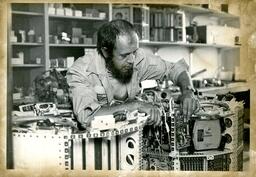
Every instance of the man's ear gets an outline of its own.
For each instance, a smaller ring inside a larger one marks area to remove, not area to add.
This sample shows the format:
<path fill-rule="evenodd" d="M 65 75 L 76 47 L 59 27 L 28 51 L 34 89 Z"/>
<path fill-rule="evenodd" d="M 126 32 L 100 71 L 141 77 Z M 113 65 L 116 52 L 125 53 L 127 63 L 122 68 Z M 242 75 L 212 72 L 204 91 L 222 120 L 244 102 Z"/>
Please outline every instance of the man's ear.
<path fill-rule="evenodd" d="M 102 47 L 101 50 L 104 57 L 104 58 L 108 58 L 109 56 L 108 52 L 106 47 Z"/>

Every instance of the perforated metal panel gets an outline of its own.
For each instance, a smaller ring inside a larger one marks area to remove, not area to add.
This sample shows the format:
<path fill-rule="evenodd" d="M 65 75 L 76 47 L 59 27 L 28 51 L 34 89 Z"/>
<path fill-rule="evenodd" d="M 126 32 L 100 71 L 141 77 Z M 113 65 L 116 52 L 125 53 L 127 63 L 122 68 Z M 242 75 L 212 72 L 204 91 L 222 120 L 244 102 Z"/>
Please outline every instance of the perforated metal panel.
<path fill-rule="evenodd" d="M 64 139 L 64 135 L 39 134 L 31 133 L 13 133 L 14 161 L 14 169 L 35 169 L 55 167 L 56 168 L 65 169 L 65 157 L 66 153 L 64 148 L 68 141 L 69 140 Z"/>
<path fill-rule="evenodd" d="M 140 169 L 141 165 L 141 147 L 142 126 L 134 125 L 127 125 L 120 129 L 104 132 L 91 132 L 76 134 L 67 133 L 56 135 L 52 132 L 28 133 L 13 133 L 14 158 L 15 168 L 18 169 L 58 168 L 69 170 L 77 169 L 80 170 L 133 170 Z"/>

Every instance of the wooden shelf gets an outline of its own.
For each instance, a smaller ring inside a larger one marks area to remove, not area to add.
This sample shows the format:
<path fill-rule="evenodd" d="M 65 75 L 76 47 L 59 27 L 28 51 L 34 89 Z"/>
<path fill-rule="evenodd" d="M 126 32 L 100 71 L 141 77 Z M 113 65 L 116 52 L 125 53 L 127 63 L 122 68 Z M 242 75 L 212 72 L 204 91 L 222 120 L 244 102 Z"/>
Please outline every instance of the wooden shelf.
<path fill-rule="evenodd" d="M 50 47 L 79 47 L 92 48 L 96 48 L 96 44 L 49 44 Z"/>
<path fill-rule="evenodd" d="M 44 65 L 40 64 L 23 64 L 17 65 L 19 64 L 13 64 L 12 67 L 21 68 L 33 68 L 44 67 Z"/>
<path fill-rule="evenodd" d="M 33 16 L 43 16 L 43 13 L 35 12 L 20 11 L 19 11 L 12 11 L 12 14 L 16 15 L 20 15 Z"/>
<path fill-rule="evenodd" d="M 161 46 L 177 46 L 194 47 L 211 47 L 218 48 L 229 49 L 240 48 L 240 46 L 238 45 L 229 46 L 229 45 L 212 44 L 193 43 L 174 42 L 166 42 L 150 41 L 140 41 L 140 44 L 144 46 L 163 47 Z"/>
<path fill-rule="evenodd" d="M 51 68 L 49 69 L 54 69 L 59 72 L 66 71 L 69 69 L 67 68 Z"/>
<path fill-rule="evenodd" d="M 34 98 L 26 97 L 25 98 L 17 99 L 13 99 L 13 103 L 17 105 L 19 105 L 23 103 L 28 104 L 35 103 L 36 100 Z"/>
<path fill-rule="evenodd" d="M 88 17 L 84 16 L 82 17 L 72 16 L 58 15 L 49 15 L 49 18 L 57 18 L 66 19 L 81 20 L 88 20 L 103 21 L 108 20 L 107 18 L 93 17 Z"/>
<path fill-rule="evenodd" d="M 27 42 L 23 43 L 21 42 L 17 42 L 15 43 L 11 43 L 11 45 L 16 46 L 42 46 L 45 44 L 41 43 L 33 43 Z"/>
<path fill-rule="evenodd" d="M 238 16 L 224 12 L 210 9 L 208 9 L 196 6 L 182 5 L 179 6 L 179 7 L 186 12 L 196 15 L 212 16 L 220 18 L 236 20 L 240 19 L 239 18 Z"/>

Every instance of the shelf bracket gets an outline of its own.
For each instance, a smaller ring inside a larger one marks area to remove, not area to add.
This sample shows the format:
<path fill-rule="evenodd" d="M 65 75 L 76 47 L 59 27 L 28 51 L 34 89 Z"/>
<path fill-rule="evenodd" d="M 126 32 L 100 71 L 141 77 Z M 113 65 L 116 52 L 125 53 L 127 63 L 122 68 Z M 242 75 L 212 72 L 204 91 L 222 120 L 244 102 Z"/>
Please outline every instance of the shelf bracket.
<path fill-rule="evenodd" d="M 195 48 L 193 47 L 189 47 L 189 72 L 190 76 L 192 73 L 191 69 L 192 71 L 193 61 L 193 52 Z"/>

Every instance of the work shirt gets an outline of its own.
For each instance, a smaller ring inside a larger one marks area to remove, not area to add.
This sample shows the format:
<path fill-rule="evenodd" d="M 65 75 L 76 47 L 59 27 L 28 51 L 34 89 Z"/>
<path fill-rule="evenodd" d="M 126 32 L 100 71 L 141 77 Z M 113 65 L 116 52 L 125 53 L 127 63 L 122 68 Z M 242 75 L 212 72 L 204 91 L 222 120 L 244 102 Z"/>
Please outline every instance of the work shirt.
<path fill-rule="evenodd" d="M 89 109 L 93 112 L 101 107 L 102 105 L 109 104 L 114 100 L 114 89 L 111 81 L 112 77 L 108 70 L 107 70 L 104 58 L 98 54 L 96 50 L 91 54 L 85 55 L 77 59 L 67 72 L 67 81 L 70 87 L 73 106 L 74 112 L 78 117 L 80 123 L 86 120 L 83 116 L 84 110 Z M 182 59 L 175 63 L 168 62 L 162 59 L 158 56 L 151 54 L 145 54 L 144 49 L 138 49 L 135 54 L 135 58 L 133 68 L 133 74 L 130 82 L 125 85 L 127 85 L 128 99 L 134 99 L 140 90 L 139 83 L 144 80 L 156 79 L 162 79 L 165 75 L 169 79 L 175 84 L 180 73 L 187 70 L 188 66 L 184 60 Z"/>

